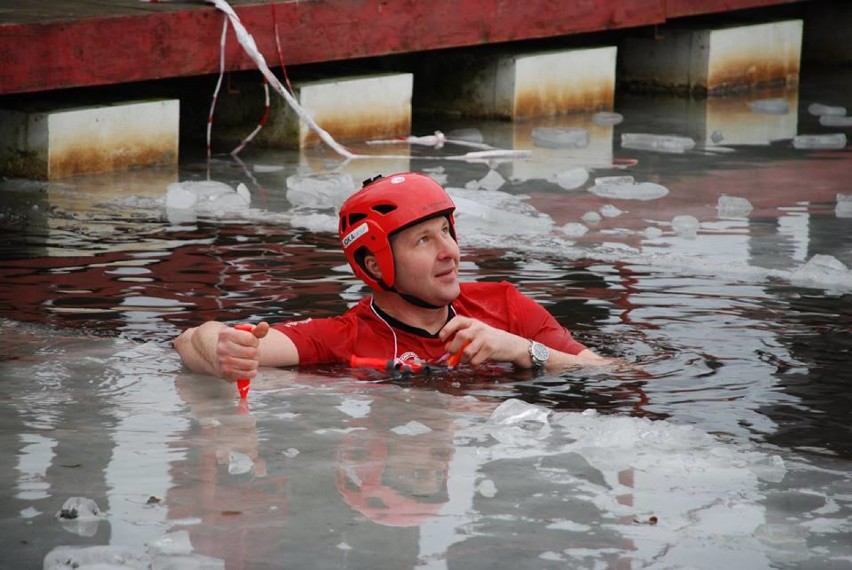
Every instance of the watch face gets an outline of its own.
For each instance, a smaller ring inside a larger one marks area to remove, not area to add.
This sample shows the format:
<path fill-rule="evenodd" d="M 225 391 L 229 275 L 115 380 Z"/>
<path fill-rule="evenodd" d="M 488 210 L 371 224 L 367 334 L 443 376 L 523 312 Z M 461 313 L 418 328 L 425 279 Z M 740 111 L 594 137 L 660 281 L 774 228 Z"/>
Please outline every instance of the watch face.
<path fill-rule="evenodd" d="M 549 357 L 549 349 L 544 345 L 540 343 L 536 342 L 532 342 L 530 349 L 531 356 L 534 363 L 540 365 L 545 363 Z"/>

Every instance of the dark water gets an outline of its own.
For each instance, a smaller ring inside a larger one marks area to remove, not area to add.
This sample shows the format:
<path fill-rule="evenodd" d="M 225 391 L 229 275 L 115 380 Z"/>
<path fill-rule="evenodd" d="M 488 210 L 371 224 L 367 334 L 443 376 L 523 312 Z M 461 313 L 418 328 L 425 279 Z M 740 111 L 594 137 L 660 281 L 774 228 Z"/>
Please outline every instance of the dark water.
<path fill-rule="evenodd" d="M 747 99 L 715 101 L 624 98 L 616 108 L 626 119 L 617 127 L 598 127 L 586 116 L 518 124 L 483 122 L 417 125 L 417 134 L 473 127 L 496 148 L 533 150 L 529 159 L 489 163 L 446 160 L 468 149 L 393 148 L 412 158 L 343 162 L 328 151 L 303 154 L 247 149 L 239 162 L 220 155 L 210 164 L 186 159 L 179 172 L 151 170 L 77 178 L 60 183 L 3 180 L 0 201 L 0 308 L 2 404 L 2 559 L 4 568 L 37 567 L 57 547 L 110 545 L 109 554 L 156 567 L 301 568 L 852 568 L 852 439 L 849 365 L 852 359 L 852 207 L 845 201 L 852 172 L 849 150 L 811 151 L 792 148 L 795 134 L 827 132 L 807 110 L 809 103 L 852 104 L 852 91 L 834 75 L 809 77 L 798 92 L 781 94 L 794 104 L 786 116 L 750 113 Z M 584 344 L 634 364 L 627 370 L 580 370 L 540 377 L 504 369 L 472 370 L 385 382 L 362 382 L 343 367 L 266 371 L 253 385 L 250 414 L 239 409 L 230 386 L 183 371 L 169 343 L 181 329 L 211 319 L 256 322 L 339 314 L 365 293 L 347 269 L 334 237 L 336 207 L 363 177 L 403 170 L 427 171 L 447 186 L 457 203 L 465 280 L 510 280 L 549 308 Z M 533 127 L 585 126 L 592 137 L 586 149 L 544 149 L 531 144 Z M 690 136 L 696 149 L 674 154 L 622 147 L 620 134 L 640 132 Z M 657 197 L 595 194 L 595 178 L 626 175 L 669 191 Z M 166 190 L 170 183 L 207 180 L 230 186 L 227 197 L 201 199 L 190 208 Z M 69 497 L 92 498 L 104 515 L 88 521 L 55 518 Z M 748 200 L 750 211 L 719 209 L 722 195 Z M 814 272 L 801 269 L 816 256 L 831 268 Z M 252 197 L 247 205 L 232 191 L 242 183 Z M 90 550 L 74 555 L 101 561 L 102 552 Z M 709 140 L 715 131 L 726 136 L 718 145 Z"/>

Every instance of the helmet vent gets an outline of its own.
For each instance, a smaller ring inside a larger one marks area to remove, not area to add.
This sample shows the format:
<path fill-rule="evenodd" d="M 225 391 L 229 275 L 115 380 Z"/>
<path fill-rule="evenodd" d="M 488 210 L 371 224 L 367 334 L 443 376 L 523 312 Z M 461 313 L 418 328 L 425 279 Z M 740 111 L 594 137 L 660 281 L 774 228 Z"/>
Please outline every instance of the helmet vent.
<path fill-rule="evenodd" d="M 397 206 L 393 204 L 378 204 L 374 206 L 371 209 L 381 214 L 386 215 L 396 210 Z"/>
<path fill-rule="evenodd" d="M 341 230 L 345 232 L 348 228 L 353 226 L 359 222 L 367 217 L 365 214 L 359 213 L 353 213 L 348 216 L 342 220 L 342 226 Z"/>

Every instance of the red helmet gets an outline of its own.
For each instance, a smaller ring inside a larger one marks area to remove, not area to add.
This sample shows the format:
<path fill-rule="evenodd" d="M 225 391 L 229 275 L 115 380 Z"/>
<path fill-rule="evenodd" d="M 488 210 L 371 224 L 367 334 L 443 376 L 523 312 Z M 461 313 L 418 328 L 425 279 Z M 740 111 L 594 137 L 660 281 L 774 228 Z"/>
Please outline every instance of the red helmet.
<path fill-rule="evenodd" d="M 414 173 L 402 173 L 366 181 L 364 187 L 348 198 L 341 207 L 339 215 L 339 235 L 344 253 L 355 274 L 372 288 L 392 289 L 395 282 L 395 267 L 389 239 L 392 234 L 427 219 L 442 215 L 448 218 L 452 237 L 456 239 L 453 215 L 456 206 L 444 189 L 427 175 Z M 377 280 L 364 267 L 363 260 L 368 253 L 375 256 L 382 273 L 382 280 Z"/>

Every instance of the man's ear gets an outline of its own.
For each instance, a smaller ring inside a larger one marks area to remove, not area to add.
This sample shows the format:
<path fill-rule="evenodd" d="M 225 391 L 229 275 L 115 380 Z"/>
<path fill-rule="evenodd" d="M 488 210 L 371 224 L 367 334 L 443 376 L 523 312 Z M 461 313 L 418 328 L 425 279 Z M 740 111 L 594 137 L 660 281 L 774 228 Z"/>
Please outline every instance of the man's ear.
<path fill-rule="evenodd" d="M 371 255 L 367 255 L 364 259 L 364 267 L 366 268 L 367 272 L 371 274 L 375 279 L 380 281 L 382 277 L 382 272 L 379 264 L 375 256 Z"/>

